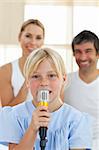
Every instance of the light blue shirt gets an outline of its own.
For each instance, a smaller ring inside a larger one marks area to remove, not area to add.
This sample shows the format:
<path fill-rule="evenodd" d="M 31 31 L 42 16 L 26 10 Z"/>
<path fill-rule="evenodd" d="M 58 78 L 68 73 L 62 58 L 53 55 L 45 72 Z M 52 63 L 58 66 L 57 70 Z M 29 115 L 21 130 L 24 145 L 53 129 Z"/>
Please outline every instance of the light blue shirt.
<path fill-rule="evenodd" d="M 47 132 L 47 137 L 48 141 L 46 145 L 46 150 L 60 150 L 79 149 L 83 148 L 87 149 L 87 148 L 91 149 L 92 147 L 92 119 L 88 114 L 79 112 L 79 111 L 74 108 L 73 107 L 66 104 L 64 104 L 56 111 L 51 113 L 51 119 Z M 14 143 L 18 144 L 24 135 L 27 129 L 28 128 L 32 118 L 32 114 L 35 109 L 31 101 L 27 101 L 25 102 L 20 104 L 13 107 L 7 107 L 1 108 L 0 113 L 0 143 L 3 144 Z M 35 150 L 40 150 L 40 143 L 39 133 L 35 142 Z"/>

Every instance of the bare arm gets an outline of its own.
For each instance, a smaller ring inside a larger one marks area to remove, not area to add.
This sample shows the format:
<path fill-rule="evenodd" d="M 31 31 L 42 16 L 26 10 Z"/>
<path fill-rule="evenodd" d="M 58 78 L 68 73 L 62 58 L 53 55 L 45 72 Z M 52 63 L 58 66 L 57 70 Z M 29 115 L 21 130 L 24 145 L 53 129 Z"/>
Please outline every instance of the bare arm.
<path fill-rule="evenodd" d="M 28 91 L 25 81 L 24 83 L 20 89 L 16 97 L 12 98 L 14 99 L 12 100 L 8 103 L 9 106 L 13 106 L 23 102 L 25 101 L 28 93 Z"/>
<path fill-rule="evenodd" d="M 0 107 L 2 107 L 1 96 L 0 98 Z"/>
<path fill-rule="evenodd" d="M 17 96 L 15 97 L 14 98 L 13 88 L 11 84 L 12 69 L 11 64 L 8 64 L 0 68 L 0 93 L 2 106 L 8 106 L 6 105 L 13 106 L 22 102 L 26 99 L 27 93 L 27 89 L 25 83 L 24 83 Z"/>
<path fill-rule="evenodd" d="M 13 99 L 13 94 L 11 84 L 11 79 L 10 81 L 11 75 L 11 65 L 9 64 L 6 65 L 0 68 L 0 94 L 2 106 L 8 105 L 7 104 L 11 101 L 9 100 Z"/>

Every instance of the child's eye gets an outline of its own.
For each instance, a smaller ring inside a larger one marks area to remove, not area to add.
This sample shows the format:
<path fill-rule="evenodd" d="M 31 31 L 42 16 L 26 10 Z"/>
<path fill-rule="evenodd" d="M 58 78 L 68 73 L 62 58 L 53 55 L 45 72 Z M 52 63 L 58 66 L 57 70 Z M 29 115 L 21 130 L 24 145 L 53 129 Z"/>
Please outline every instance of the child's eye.
<path fill-rule="evenodd" d="M 37 79 L 41 77 L 38 75 L 34 75 L 33 74 L 32 79 Z"/>
<path fill-rule="evenodd" d="M 47 76 L 51 79 L 54 79 L 58 76 L 55 74 L 51 74 Z"/>

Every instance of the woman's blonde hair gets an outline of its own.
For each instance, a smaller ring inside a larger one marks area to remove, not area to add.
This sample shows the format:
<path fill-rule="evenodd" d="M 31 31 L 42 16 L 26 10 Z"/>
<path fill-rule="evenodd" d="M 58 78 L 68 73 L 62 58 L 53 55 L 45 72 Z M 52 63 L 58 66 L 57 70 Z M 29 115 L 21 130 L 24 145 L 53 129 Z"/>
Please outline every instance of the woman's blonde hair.
<path fill-rule="evenodd" d="M 66 73 L 65 65 L 63 60 L 61 56 L 55 51 L 49 48 L 42 48 L 38 49 L 34 51 L 28 56 L 24 66 L 24 70 L 23 70 L 25 78 L 28 79 L 32 76 L 33 72 L 35 72 L 37 69 L 40 63 L 44 61 L 45 59 L 49 60 L 54 67 L 56 72 L 58 76 L 63 75 L 67 74 Z"/>
<path fill-rule="evenodd" d="M 20 38 L 22 33 L 28 25 L 32 24 L 35 25 L 39 26 L 43 31 L 43 35 L 45 38 L 45 30 L 44 26 L 39 20 L 35 19 L 29 19 L 23 23 L 20 30 L 19 34 L 19 38 Z"/>

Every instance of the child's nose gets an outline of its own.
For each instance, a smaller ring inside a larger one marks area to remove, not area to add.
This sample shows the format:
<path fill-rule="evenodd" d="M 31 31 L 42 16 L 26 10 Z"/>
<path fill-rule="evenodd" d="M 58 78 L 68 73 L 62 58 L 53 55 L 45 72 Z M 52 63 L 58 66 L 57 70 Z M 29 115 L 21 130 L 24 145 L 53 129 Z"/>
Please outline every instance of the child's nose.
<path fill-rule="evenodd" d="M 42 78 L 41 80 L 41 84 L 42 86 L 46 86 L 50 83 L 49 82 L 47 78 Z"/>

